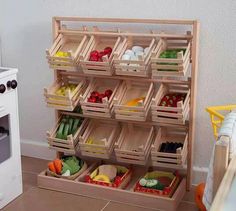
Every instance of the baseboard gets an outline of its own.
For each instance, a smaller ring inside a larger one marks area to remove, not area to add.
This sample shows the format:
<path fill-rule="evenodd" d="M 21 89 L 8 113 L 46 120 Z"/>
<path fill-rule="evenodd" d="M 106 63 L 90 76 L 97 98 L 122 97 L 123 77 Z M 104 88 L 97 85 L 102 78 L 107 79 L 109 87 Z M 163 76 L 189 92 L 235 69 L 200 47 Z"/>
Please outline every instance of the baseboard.
<path fill-rule="evenodd" d="M 21 154 L 25 156 L 33 157 L 42 159 L 51 160 L 55 158 L 56 154 L 54 150 L 50 150 L 48 147 L 48 144 L 45 142 L 39 141 L 35 141 L 23 139 L 21 139 Z M 208 168 L 194 166 L 193 169 L 193 177 L 192 184 L 196 184 L 195 185 L 206 181 L 207 171 L 208 173 Z"/>
<path fill-rule="evenodd" d="M 42 159 L 51 160 L 55 158 L 56 154 L 54 150 L 50 150 L 48 147 L 48 144 L 45 142 L 39 141 L 35 141 L 23 139 L 21 139 L 21 155 L 25 156 L 38 158 Z"/>

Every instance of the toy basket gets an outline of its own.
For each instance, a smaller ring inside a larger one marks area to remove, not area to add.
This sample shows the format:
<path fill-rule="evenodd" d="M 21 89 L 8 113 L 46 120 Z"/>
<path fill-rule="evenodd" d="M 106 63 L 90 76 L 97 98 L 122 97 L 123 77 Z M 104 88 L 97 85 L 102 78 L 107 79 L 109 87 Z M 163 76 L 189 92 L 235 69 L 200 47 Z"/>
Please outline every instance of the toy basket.
<path fill-rule="evenodd" d="M 218 131 L 221 126 L 224 119 L 225 114 L 228 113 L 233 110 L 236 110 L 236 105 L 226 105 L 224 106 L 219 106 L 207 107 L 206 110 L 209 114 L 211 119 L 212 126 L 214 135 L 217 141 L 218 135 Z"/>

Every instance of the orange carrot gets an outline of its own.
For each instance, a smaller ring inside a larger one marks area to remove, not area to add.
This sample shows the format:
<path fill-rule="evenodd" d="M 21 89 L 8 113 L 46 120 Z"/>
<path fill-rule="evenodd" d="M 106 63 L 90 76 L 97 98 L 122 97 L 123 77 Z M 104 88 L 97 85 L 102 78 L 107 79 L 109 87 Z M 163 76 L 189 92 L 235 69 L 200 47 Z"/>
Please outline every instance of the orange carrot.
<path fill-rule="evenodd" d="M 49 170 L 55 173 L 56 173 L 56 169 L 53 162 L 49 162 L 48 165 Z"/>
<path fill-rule="evenodd" d="M 60 159 L 56 159 L 53 161 L 57 174 L 61 174 L 62 168 L 62 161 Z"/>

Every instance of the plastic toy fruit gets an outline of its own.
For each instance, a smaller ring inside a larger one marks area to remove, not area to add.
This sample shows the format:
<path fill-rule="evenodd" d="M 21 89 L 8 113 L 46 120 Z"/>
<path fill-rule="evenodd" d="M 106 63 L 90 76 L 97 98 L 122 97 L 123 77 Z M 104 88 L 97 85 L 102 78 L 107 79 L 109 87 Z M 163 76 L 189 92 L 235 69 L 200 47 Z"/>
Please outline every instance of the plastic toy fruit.
<path fill-rule="evenodd" d="M 112 48 L 108 47 L 106 47 L 106 49 L 105 47 L 103 51 L 92 50 L 94 51 L 90 52 L 89 61 L 103 62 L 103 57 L 106 56 L 109 58 L 111 54 L 112 50 Z"/>
<path fill-rule="evenodd" d="M 108 176 L 104 175 L 100 174 L 102 175 L 99 175 L 95 176 L 93 180 L 96 181 L 101 181 L 105 182 L 110 183 L 110 180 Z"/>
<path fill-rule="evenodd" d="M 129 101 L 124 105 L 128 106 L 139 106 L 141 102 L 142 103 L 145 99 L 145 97 L 141 97 L 139 98 L 133 99 Z"/>
<path fill-rule="evenodd" d="M 109 101 L 109 99 L 111 96 L 113 92 L 111 91 L 113 90 L 108 89 L 110 90 L 106 90 L 104 93 L 100 93 L 96 91 L 91 92 L 90 96 L 87 100 L 88 102 L 93 103 L 102 103 L 104 98 L 107 98 Z"/>
<path fill-rule="evenodd" d="M 206 211 L 206 209 L 202 201 L 203 196 L 205 187 L 205 183 L 203 183 L 199 184 L 196 188 L 195 193 L 195 200 L 196 204 L 200 211 Z"/>
<path fill-rule="evenodd" d="M 186 96 L 186 94 L 180 93 L 170 93 L 165 95 L 164 95 L 161 100 L 159 104 L 159 106 L 172 107 L 177 107 L 177 103 L 180 101 L 184 101 Z"/>
<path fill-rule="evenodd" d="M 55 56 L 60 57 L 69 57 L 69 53 L 68 52 L 58 51 L 57 52 L 55 55 Z"/>

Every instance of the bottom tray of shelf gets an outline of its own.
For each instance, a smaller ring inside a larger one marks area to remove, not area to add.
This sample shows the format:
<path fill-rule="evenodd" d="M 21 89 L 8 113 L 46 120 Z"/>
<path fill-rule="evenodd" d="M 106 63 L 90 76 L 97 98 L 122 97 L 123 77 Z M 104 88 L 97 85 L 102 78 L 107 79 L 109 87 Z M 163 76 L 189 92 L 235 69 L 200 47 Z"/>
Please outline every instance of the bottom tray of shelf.
<path fill-rule="evenodd" d="M 86 175 L 88 174 L 91 169 L 89 167 L 84 173 L 74 180 L 69 180 L 47 176 L 45 171 L 41 172 L 38 176 L 38 187 L 42 188 L 74 194 L 97 198 L 101 199 L 105 199 L 118 202 L 126 203 L 149 208 L 158 209 L 169 211 L 173 211 L 176 210 L 186 191 L 186 180 L 184 177 L 181 181 L 171 198 L 155 195 L 138 192 L 134 192 L 134 188 L 136 183 L 140 177 L 144 175 L 145 169 L 141 168 L 134 168 L 130 184 L 125 188 L 127 189 L 122 189 L 91 184 L 85 182 Z"/>

